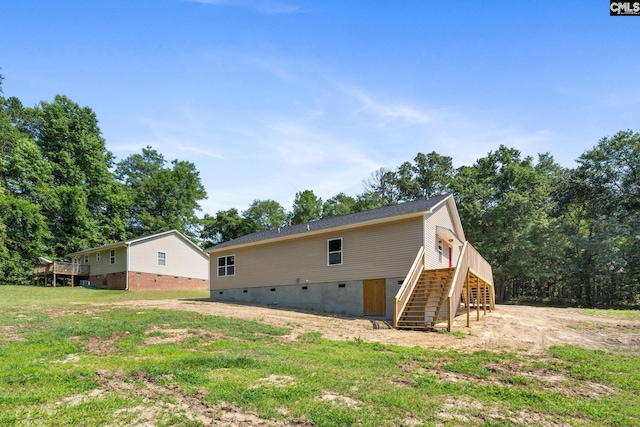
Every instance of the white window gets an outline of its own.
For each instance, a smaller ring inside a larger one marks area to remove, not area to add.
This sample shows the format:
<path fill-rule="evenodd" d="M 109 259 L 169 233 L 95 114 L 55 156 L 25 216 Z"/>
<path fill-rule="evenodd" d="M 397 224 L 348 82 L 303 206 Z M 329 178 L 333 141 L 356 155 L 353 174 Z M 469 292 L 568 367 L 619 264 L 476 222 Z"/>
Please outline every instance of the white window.
<path fill-rule="evenodd" d="M 157 254 L 157 260 L 158 266 L 166 266 L 167 256 L 166 257 L 166 252 L 158 251 Z"/>
<path fill-rule="evenodd" d="M 97 252 L 99 253 L 96 253 L 96 260 L 98 263 L 101 259 L 101 252 Z"/>
<path fill-rule="evenodd" d="M 235 276 L 235 255 L 230 255 L 228 256 L 218 257 L 218 270 L 217 275 L 218 277 L 231 276 Z"/>
<path fill-rule="evenodd" d="M 90 256 L 86 255 L 84 257 L 84 264 L 88 264 L 89 262 L 89 257 Z"/>
<path fill-rule="evenodd" d="M 337 239 L 332 239 L 327 241 L 328 254 L 327 255 L 328 265 L 341 265 L 343 262 L 342 252 L 343 250 L 342 241 L 342 237 Z"/>
<path fill-rule="evenodd" d="M 110 253 L 109 264 L 112 265 L 116 263 L 116 252 L 113 248 L 113 250 L 110 250 Z"/>
<path fill-rule="evenodd" d="M 443 257 L 443 241 L 440 239 L 438 239 L 438 248 L 439 258 L 439 262 L 442 263 Z"/>

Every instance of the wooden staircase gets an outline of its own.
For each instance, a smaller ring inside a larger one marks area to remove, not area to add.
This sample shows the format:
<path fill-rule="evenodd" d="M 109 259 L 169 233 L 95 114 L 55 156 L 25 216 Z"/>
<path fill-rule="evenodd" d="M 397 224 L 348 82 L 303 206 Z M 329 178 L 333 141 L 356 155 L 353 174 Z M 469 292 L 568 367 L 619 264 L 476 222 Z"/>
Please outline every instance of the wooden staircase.
<path fill-rule="evenodd" d="M 444 269 L 423 270 L 403 311 L 397 324 L 397 329 L 428 330 L 433 329 L 438 320 L 445 302 L 455 269 L 451 268 Z"/>
<path fill-rule="evenodd" d="M 470 327 L 470 305 L 475 303 L 478 321 L 480 317 L 480 308 L 482 304 L 485 315 L 487 310 L 493 310 L 495 305 L 495 292 L 491 265 L 485 260 L 469 242 L 464 243 L 455 269 L 427 269 L 425 263 L 425 249 L 422 245 L 415 259 L 394 299 L 394 307 L 393 328 L 400 329 L 432 330 L 438 321 L 447 320 L 447 331 L 451 331 L 454 319 L 458 313 L 462 298 L 466 304 L 467 326 Z"/>

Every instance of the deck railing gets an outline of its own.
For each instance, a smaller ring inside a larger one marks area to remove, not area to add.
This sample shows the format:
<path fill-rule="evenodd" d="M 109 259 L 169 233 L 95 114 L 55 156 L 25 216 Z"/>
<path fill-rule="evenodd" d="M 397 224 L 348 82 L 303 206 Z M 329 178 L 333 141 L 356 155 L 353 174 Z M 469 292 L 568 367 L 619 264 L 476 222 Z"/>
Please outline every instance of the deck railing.
<path fill-rule="evenodd" d="M 404 280 L 402 285 L 394 299 L 394 313 L 393 324 L 394 328 L 397 328 L 400 317 L 424 269 L 424 247 L 421 247 L 410 270 Z"/>
<path fill-rule="evenodd" d="M 458 262 L 455 271 L 447 297 L 448 307 L 448 325 L 447 330 L 451 332 L 451 327 L 459 306 L 463 287 L 467 279 L 469 271 L 478 278 L 489 285 L 493 292 L 493 278 L 491 266 L 470 243 L 465 242 Z M 492 294 L 490 298 L 492 304 L 495 298 Z"/>
<path fill-rule="evenodd" d="M 44 264 L 36 265 L 33 270 L 33 275 L 40 276 L 38 275 L 57 274 L 80 275 L 89 275 L 90 271 L 90 266 L 73 263 L 58 262 L 54 262 L 50 264 Z"/>

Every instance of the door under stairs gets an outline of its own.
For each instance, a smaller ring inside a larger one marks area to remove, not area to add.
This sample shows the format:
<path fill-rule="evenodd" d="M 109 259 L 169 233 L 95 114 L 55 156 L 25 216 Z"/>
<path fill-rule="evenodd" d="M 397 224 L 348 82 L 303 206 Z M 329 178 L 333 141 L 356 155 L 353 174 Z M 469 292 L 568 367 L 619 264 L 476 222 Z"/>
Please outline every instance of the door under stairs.
<path fill-rule="evenodd" d="M 446 315 L 447 307 L 445 307 L 445 301 L 455 271 L 454 267 L 445 269 L 425 270 L 422 272 L 399 320 L 397 324 L 397 329 L 428 330 L 433 329 L 441 316 Z M 441 320 L 447 320 L 444 316 Z"/>

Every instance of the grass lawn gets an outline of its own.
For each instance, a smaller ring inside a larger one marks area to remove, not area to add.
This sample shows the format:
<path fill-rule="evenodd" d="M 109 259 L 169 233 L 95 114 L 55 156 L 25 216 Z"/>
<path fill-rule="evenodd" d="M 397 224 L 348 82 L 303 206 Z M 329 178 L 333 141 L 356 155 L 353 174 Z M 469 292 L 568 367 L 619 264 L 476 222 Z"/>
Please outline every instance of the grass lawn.
<path fill-rule="evenodd" d="M 498 352 L 482 350 L 459 352 L 444 348 L 412 348 L 353 341 L 331 341 L 322 338 L 318 332 L 291 338 L 289 329 L 254 322 L 216 317 L 183 311 L 124 309 L 111 304 L 129 299 L 204 298 L 208 292 L 129 292 L 89 290 L 82 288 L 48 288 L 0 286 L 0 425 L 91 426 L 138 425 L 179 426 L 229 425 L 388 426 L 447 425 L 501 426 L 516 425 L 596 425 L 629 426 L 640 425 L 640 354 L 634 352 L 617 353 L 566 346 L 553 346 L 544 354 L 534 356 L 517 350 Z"/>

